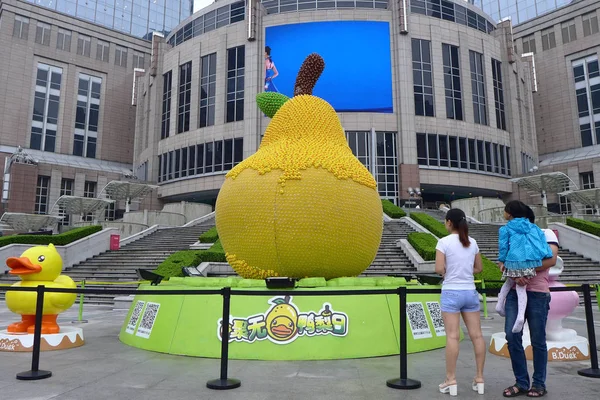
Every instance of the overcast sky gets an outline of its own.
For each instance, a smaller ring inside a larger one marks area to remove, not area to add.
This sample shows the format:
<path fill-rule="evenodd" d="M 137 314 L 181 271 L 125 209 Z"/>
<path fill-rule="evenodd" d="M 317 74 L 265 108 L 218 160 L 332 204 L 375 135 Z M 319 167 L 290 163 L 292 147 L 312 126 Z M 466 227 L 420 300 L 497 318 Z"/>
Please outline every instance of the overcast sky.
<path fill-rule="evenodd" d="M 204 7 L 213 3 L 215 1 L 213 0 L 194 0 L 194 12 L 195 12 Z"/>

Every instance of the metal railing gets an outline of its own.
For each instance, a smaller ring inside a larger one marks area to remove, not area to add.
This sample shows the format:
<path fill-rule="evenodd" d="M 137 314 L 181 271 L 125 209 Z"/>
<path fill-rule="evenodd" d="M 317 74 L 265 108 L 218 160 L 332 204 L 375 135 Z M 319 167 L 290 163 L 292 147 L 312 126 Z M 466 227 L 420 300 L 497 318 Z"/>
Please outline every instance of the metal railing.
<path fill-rule="evenodd" d="M 45 293 L 101 294 L 120 295 L 219 295 L 223 297 L 222 321 L 228 321 L 230 317 L 230 305 L 232 296 L 266 296 L 289 295 L 291 290 L 243 290 L 226 287 L 221 289 L 195 290 L 167 290 L 102 289 L 76 288 L 78 289 L 50 288 L 40 285 L 36 287 L 0 287 L 0 291 L 12 291 L 37 292 L 34 338 L 32 353 L 31 369 L 17 374 L 16 379 L 21 380 L 38 380 L 52 377 L 52 371 L 39 369 L 41 341 L 42 314 Z M 400 327 L 399 338 L 400 373 L 398 378 L 389 379 L 385 382 L 390 388 L 407 390 L 421 388 L 421 382 L 417 380 L 408 378 L 407 355 L 407 321 L 406 308 L 408 291 L 412 294 L 441 294 L 441 288 L 418 288 L 402 286 L 394 289 L 360 290 L 317 290 L 309 291 L 297 290 L 293 291 L 294 296 L 325 296 L 329 295 L 338 296 L 384 295 L 395 294 L 399 296 L 399 321 Z M 598 365 L 598 356 L 591 298 L 591 284 L 576 286 L 550 288 L 550 292 L 574 291 L 583 293 L 590 353 L 591 367 L 579 370 L 578 374 L 585 377 L 600 378 L 600 369 Z M 211 389 L 218 390 L 234 389 L 241 386 L 241 380 L 228 377 L 229 345 L 230 334 L 229 329 L 222 329 L 220 367 L 220 373 L 219 378 L 206 382 L 206 386 Z M 482 281 L 482 288 L 477 290 L 483 295 L 497 294 L 498 289 L 487 289 Z M 486 314 L 487 307 L 483 309 Z M 486 301 L 484 296 L 484 308 Z"/>

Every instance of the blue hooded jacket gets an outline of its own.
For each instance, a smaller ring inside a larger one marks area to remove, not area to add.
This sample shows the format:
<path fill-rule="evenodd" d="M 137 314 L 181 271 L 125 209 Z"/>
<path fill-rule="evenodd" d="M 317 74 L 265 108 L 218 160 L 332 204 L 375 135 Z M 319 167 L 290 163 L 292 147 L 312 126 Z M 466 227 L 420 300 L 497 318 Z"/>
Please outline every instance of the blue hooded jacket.
<path fill-rule="evenodd" d="M 541 266 L 541 260 L 553 257 L 552 251 L 546 240 L 545 236 L 541 229 L 525 218 L 516 218 L 511 220 L 499 230 L 499 261 L 504 263 L 507 269 L 520 269 L 535 268 Z"/>

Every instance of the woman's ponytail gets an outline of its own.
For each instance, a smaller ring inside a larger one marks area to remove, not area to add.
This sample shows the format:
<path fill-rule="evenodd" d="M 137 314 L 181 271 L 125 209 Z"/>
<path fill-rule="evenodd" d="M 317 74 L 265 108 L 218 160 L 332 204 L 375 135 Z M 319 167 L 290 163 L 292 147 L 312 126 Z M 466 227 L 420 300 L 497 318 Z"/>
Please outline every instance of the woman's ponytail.
<path fill-rule="evenodd" d="M 468 230 L 469 230 L 467 221 L 465 213 L 461 210 L 456 208 L 457 209 L 452 209 L 447 212 L 445 219 L 451 222 L 452 226 L 457 232 L 459 236 L 459 240 L 464 247 L 469 247 L 471 243 L 470 242 Z"/>
<path fill-rule="evenodd" d="M 457 228 L 459 239 L 461 243 L 464 247 L 468 247 L 470 246 L 470 242 L 468 230 L 468 224 L 466 218 L 462 218 L 458 223 Z"/>

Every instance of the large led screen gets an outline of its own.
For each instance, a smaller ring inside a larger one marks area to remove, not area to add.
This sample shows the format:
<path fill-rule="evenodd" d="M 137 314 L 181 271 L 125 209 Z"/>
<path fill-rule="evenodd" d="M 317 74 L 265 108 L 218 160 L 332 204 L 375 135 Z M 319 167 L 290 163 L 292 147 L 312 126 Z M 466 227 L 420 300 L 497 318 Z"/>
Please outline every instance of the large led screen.
<path fill-rule="evenodd" d="M 274 91 L 293 97 L 296 76 L 306 56 L 312 53 L 318 53 L 324 58 L 326 67 L 312 94 L 328 101 L 337 112 L 370 112 L 393 113 L 391 60 L 389 23 L 370 21 L 333 21 L 329 22 L 304 23 L 275 26 L 266 28 L 265 64 L 265 91 Z"/>

